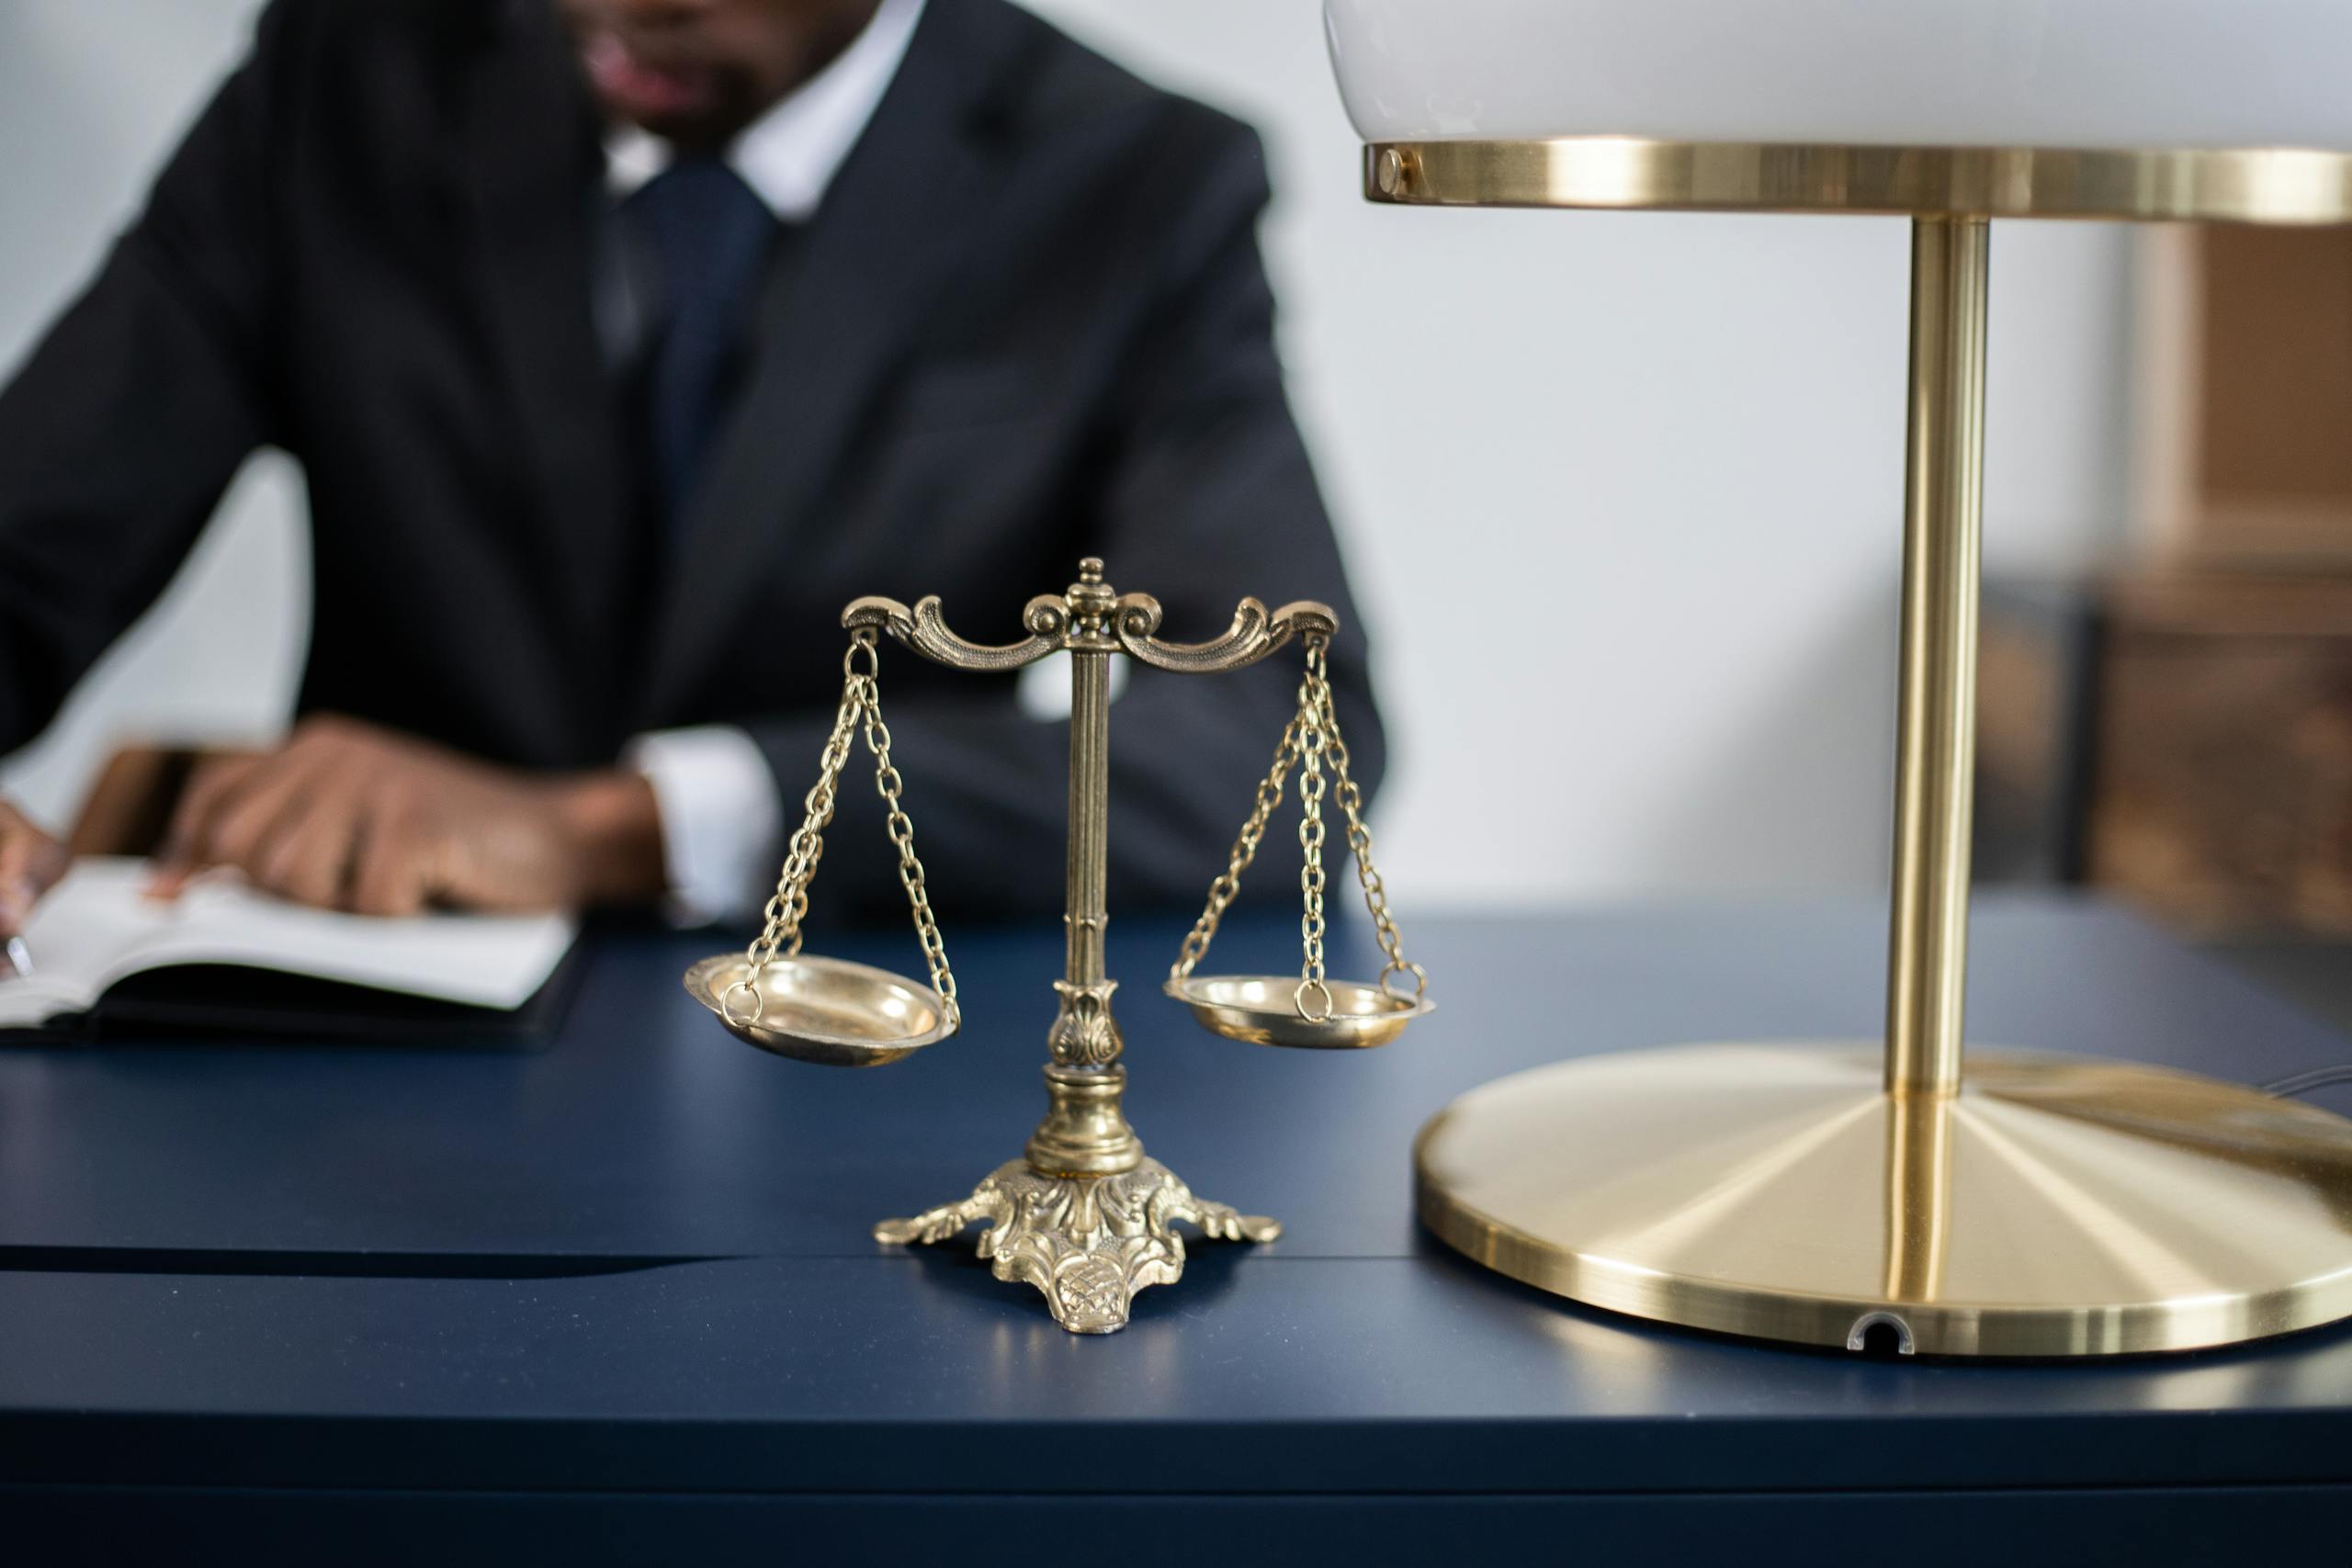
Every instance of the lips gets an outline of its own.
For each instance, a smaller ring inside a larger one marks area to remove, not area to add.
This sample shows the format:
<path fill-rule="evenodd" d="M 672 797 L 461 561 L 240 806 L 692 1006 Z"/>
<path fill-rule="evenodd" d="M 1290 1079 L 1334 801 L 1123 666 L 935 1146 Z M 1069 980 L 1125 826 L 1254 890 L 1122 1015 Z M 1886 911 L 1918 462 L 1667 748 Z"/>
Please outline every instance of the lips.
<path fill-rule="evenodd" d="M 591 38 L 582 47 L 583 65 L 595 90 L 610 110 L 625 118 L 639 122 L 657 121 L 695 113 L 707 107 L 714 96 L 715 77 L 708 70 L 697 67 L 651 64 L 639 57 L 620 38 L 608 33 Z"/>

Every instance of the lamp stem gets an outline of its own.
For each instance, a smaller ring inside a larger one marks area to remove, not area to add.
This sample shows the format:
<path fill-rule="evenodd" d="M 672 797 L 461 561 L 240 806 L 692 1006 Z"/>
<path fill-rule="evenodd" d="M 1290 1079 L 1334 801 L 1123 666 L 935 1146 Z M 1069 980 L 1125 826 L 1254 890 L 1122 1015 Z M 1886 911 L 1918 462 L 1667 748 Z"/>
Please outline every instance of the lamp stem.
<path fill-rule="evenodd" d="M 1900 694 L 1885 1074 L 1889 1092 L 1947 1095 L 1957 1091 L 1962 1076 L 1971 863 L 1990 224 L 1982 218 L 1921 218 L 1913 222 L 1905 556 L 1903 573 Z"/>

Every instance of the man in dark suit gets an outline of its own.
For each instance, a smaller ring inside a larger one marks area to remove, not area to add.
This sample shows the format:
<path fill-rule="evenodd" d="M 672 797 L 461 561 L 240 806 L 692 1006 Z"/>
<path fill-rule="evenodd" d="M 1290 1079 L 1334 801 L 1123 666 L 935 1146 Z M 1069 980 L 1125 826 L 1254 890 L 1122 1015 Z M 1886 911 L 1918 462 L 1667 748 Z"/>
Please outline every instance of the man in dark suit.
<path fill-rule="evenodd" d="M 1342 725 L 1368 784 L 1382 751 L 1341 565 L 1281 387 L 1254 226 L 1267 195 L 1258 144 L 1245 127 L 1144 85 L 998 0 L 275 0 L 248 58 L 194 128 L 96 280 L 0 395 L 0 752 L 24 742 L 170 577 L 242 460 L 266 444 L 299 458 L 311 493 L 316 612 L 297 727 L 283 746 L 202 767 L 175 815 L 164 881 L 225 864 L 297 899 L 373 911 L 671 900 L 712 918 L 757 908 L 809 782 L 839 690 L 842 604 L 860 593 L 944 594 L 959 632 L 1014 641 L 1021 604 L 1101 554 L 1115 586 L 1159 595 L 1173 637 L 1213 636 L 1242 593 L 1328 600 L 1347 625 L 1331 659 Z M 885 647 L 881 685 L 922 854 L 942 894 L 991 908 L 1055 908 L 1062 891 L 1063 728 L 1023 707 L 1011 681 L 951 674 Z M 1204 888 L 1294 702 L 1288 657 L 1218 681 L 1137 671 L 1114 710 L 1114 893 L 1170 897 Z M 896 897 L 873 790 L 854 779 L 829 841 L 820 896 Z M 0 935 L 61 865 L 49 839 L 0 806 Z"/>

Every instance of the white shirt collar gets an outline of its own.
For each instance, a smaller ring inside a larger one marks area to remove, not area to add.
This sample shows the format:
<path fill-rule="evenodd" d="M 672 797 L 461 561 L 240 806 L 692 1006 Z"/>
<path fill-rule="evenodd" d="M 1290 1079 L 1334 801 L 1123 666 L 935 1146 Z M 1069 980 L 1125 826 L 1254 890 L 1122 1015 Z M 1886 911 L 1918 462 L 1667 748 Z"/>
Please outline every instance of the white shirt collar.
<path fill-rule="evenodd" d="M 883 0 L 867 26 L 838 57 L 742 131 L 726 152 L 726 161 L 782 222 L 799 222 L 812 216 L 896 76 L 926 0 Z M 615 127 L 605 137 L 607 190 L 617 201 L 663 172 L 675 154 L 668 142 L 632 124 Z"/>

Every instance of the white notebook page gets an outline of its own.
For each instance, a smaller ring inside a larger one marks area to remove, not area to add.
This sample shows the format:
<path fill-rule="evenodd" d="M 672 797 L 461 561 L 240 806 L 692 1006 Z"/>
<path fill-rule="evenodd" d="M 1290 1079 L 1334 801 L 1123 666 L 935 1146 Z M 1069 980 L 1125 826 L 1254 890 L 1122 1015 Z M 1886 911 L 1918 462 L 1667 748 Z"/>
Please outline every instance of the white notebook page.
<path fill-rule="evenodd" d="M 34 965 L 30 976 L 0 978 L 0 1027 L 37 1024 L 60 1014 L 85 1010 L 115 982 L 130 975 L 174 964 L 228 964 L 287 972 L 486 1008 L 513 1010 L 535 994 L 559 964 L 576 935 L 577 922 L 568 915 L 503 916 L 441 914 L 390 919 L 326 911 L 288 904 L 229 878 L 205 878 L 171 904 L 145 897 L 153 867 L 133 857 L 81 859 L 36 908 L 22 934 Z"/>

